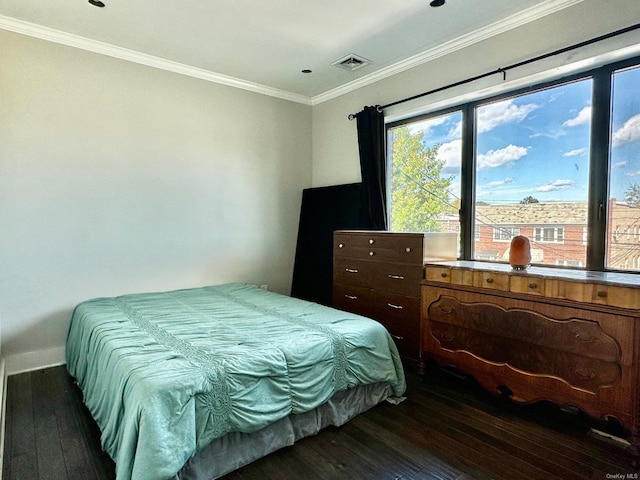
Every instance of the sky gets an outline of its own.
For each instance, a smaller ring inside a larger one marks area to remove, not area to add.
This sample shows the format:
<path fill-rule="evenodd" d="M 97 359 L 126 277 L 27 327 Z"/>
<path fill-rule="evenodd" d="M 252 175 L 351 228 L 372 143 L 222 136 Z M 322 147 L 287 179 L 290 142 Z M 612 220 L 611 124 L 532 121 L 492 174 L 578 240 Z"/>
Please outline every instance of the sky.
<path fill-rule="evenodd" d="M 494 204 L 517 203 L 530 195 L 541 202 L 564 201 L 588 201 L 588 190 L 592 81 L 588 79 L 521 96 L 483 105 L 477 109 L 476 200 Z M 622 202 L 626 189 L 633 183 L 640 184 L 640 67 L 616 73 L 614 77 L 611 140 L 611 155 L 610 196 Z M 439 144 L 438 157 L 446 162 L 442 174 L 446 176 L 453 175 L 452 193 L 459 198 L 461 143 L 461 113 L 429 119 L 414 125 L 412 129 L 420 128 L 425 134 L 423 139 L 428 147 Z"/>

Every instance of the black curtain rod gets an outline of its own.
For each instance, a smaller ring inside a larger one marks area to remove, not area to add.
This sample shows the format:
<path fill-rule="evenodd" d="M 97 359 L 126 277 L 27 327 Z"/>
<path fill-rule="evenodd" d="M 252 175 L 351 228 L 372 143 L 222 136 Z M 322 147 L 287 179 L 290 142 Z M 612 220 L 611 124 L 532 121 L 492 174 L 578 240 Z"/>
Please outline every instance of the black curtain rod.
<path fill-rule="evenodd" d="M 566 47 L 523 61 L 504 67 L 456 82 L 425 92 L 409 97 L 379 107 L 383 109 L 410 101 L 468 83 L 496 74 L 503 74 L 503 80 L 506 80 L 506 71 L 557 55 L 602 41 L 640 28 L 640 23 L 607 34 Z M 348 114 L 349 120 L 353 120 L 357 114 Z"/>

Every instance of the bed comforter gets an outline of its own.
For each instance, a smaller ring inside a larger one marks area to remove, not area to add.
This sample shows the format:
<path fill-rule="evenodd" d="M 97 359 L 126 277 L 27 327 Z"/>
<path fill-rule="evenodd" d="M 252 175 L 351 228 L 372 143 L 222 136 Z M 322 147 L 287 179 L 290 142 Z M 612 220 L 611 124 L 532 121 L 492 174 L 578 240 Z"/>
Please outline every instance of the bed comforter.
<path fill-rule="evenodd" d="M 214 439 L 232 431 L 254 432 L 288 415 L 309 411 L 326 401 L 337 391 L 361 384 L 389 382 L 398 398 L 405 392 L 405 382 L 401 362 L 393 340 L 380 324 L 367 318 L 270 292 L 245 284 L 226 284 L 217 286 L 168 292 L 137 294 L 90 300 L 77 306 L 73 313 L 66 346 L 67 366 L 83 391 L 85 403 L 101 429 L 103 449 L 115 460 L 117 479 L 156 480 L 173 477 L 190 457 Z"/>

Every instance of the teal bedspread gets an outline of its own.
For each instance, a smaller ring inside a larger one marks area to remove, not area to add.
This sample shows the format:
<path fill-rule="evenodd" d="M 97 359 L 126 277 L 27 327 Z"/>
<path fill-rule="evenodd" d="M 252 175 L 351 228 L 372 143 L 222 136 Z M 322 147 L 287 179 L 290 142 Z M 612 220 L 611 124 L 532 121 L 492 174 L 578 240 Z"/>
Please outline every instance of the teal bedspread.
<path fill-rule="evenodd" d="M 325 402 L 337 391 L 361 384 L 389 382 L 398 398 L 405 392 L 404 375 L 396 347 L 386 330 L 375 321 L 312 303 L 273 293 L 245 284 L 226 284 L 202 288 L 95 299 L 79 304 L 73 314 L 66 346 L 67 368 L 82 389 L 85 402 L 101 429 L 103 447 L 115 461 L 117 479 L 158 480 L 173 477 L 188 459 L 212 440 L 232 431 L 253 432 L 285 416 L 308 411 Z"/>

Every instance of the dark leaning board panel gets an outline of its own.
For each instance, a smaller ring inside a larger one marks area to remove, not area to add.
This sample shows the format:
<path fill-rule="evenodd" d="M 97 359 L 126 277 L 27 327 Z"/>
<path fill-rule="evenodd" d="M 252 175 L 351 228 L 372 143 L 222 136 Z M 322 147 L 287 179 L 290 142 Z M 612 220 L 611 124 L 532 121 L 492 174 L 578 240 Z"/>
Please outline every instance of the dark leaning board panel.
<path fill-rule="evenodd" d="M 293 479 L 324 480 L 353 479 L 390 480 L 553 479 L 575 479 L 640 478 L 639 472 L 631 467 L 632 457 L 618 445 L 587 434 L 591 427 L 616 429 L 615 425 L 592 421 L 584 414 L 564 412 L 551 404 L 517 405 L 508 400 L 490 395 L 470 379 L 460 379 L 432 369 L 424 379 L 412 373 L 408 374 L 407 400 L 398 406 L 383 403 L 339 428 L 331 428 L 268 456 L 225 476 L 224 480 L 274 480 Z M 82 402 L 82 394 L 62 366 L 8 377 L 8 381 L 3 479 L 110 480 L 115 478 L 114 463 L 100 448 L 100 432 Z"/>

